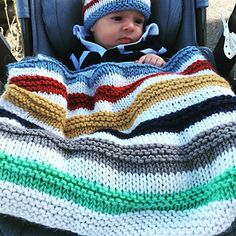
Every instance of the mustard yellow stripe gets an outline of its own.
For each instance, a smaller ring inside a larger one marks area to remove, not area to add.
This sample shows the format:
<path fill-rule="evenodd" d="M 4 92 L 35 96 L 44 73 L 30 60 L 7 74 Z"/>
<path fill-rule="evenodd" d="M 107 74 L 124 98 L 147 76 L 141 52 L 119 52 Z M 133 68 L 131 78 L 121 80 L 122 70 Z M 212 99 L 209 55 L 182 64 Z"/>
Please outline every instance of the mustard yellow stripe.
<path fill-rule="evenodd" d="M 72 117 L 66 120 L 66 111 L 61 107 L 36 94 L 21 88 L 13 84 L 9 85 L 5 93 L 4 98 L 27 112 L 33 117 L 40 121 L 61 131 L 68 138 L 72 138 L 79 135 L 93 132 L 99 129 L 110 128 L 118 130 L 124 130 L 129 128 L 140 114 L 154 104 L 155 104 L 164 100 L 183 95 L 196 90 L 201 89 L 207 86 L 216 86 L 229 87 L 229 83 L 218 75 L 203 75 L 194 77 L 174 79 L 167 81 L 161 81 L 147 87 L 139 93 L 135 99 L 130 105 L 130 106 L 119 112 L 97 112 L 90 115 L 83 115 Z"/>
<path fill-rule="evenodd" d="M 42 122 L 48 125 L 58 129 L 63 132 L 66 120 L 66 112 L 63 108 L 36 94 L 28 91 L 17 86 L 18 85 L 10 84 L 7 89 L 4 96 L 4 99 L 9 101 L 15 105 L 23 109 L 27 112 L 33 117 Z"/>
<path fill-rule="evenodd" d="M 231 88 L 226 80 L 215 74 L 216 75 L 205 75 L 186 78 L 182 78 L 165 81 L 158 82 L 144 89 L 141 93 L 137 95 L 136 99 L 132 102 L 130 106 L 120 112 L 100 112 L 94 113 L 90 115 L 84 115 L 76 116 L 71 118 L 66 121 L 65 131 L 65 135 L 70 138 L 83 134 L 87 134 L 95 131 L 99 129 L 112 128 L 118 130 L 124 130 L 129 128 L 133 123 L 139 114 L 147 109 L 154 104 L 174 97 L 183 95 L 196 90 L 201 89 L 207 86 L 219 86 Z"/>

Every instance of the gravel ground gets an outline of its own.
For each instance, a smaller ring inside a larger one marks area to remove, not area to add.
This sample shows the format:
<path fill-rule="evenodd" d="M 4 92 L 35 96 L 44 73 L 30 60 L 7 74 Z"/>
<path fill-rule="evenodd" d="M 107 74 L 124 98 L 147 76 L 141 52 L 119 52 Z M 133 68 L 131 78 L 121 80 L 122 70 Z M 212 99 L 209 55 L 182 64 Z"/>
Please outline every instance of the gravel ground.
<path fill-rule="evenodd" d="M 209 0 L 209 5 L 207 9 L 207 46 L 213 49 L 217 43 L 220 36 L 221 36 L 222 30 L 222 23 L 221 18 L 223 17 L 226 19 L 228 19 L 233 9 L 236 2 L 235 0 Z M 236 79 L 236 66 L 234 66 L 233 74 L 235 79 Z"/>

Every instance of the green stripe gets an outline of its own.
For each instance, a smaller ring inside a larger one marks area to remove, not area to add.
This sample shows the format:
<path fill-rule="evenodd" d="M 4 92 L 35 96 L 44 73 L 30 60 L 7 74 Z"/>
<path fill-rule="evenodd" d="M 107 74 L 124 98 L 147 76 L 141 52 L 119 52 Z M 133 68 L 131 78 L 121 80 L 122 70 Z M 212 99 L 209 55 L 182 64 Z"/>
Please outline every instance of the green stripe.
<path fill-rule="evenodd" d="M 0 179 L 9 182 L 36 190 L 65 200 L 70 201 L 98 212 L 113 214 L 117 214 L 145 210 L 173 210 L 175 211 L 196 208 L 200 206 L 206 205 L 211 202 L 216 201 L 227 200 L 236 198 L 236 168 L 232 168 L 226 171 L 221 175 L 213 179 L 210 183 L 178 193 L 168 194 L 137 194 L 119 191 L 105 187 L 101 185 L 81 178 L 77 178 L 61 172 L 49 165 L 41 164 L 37 162 L 16 157 L 0 152 Z"/>

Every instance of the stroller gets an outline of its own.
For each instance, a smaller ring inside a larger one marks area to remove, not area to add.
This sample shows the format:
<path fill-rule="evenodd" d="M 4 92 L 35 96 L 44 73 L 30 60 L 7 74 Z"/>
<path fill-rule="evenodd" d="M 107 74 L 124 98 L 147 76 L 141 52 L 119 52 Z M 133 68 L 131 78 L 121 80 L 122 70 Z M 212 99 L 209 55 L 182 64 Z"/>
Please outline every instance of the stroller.
<path fill-rule="evenodd" d="M 73 48 L 76 44 L 75 37 L 71 34 L 73 25 L 82 23 L 82 17 L 78 13 L 82 6 L 82 1 L 73 0 L 68 3 L 67 1 L 47 1 L 17 0 L 17 6 L 18 16 L 21 22 L 23 38 L 24 56 L 33 56 L 40 53 L 54 57 L 60 60 L 66 65 L 70 65 L 68 59 Z M 206 7 L 209 5 L 207 0 L 200 1 L 196 0 L 187 1 L 179 0 L 175 1 L 170 0 L 166 1 L 154 1 L 152 5 L 152 14 L 150 22 L 155 22 L 159 25 L 161 41 L 168 50 L 170 56 L 183 47 L 193 45 L 205 46 L 206 40 Z M 2 40 L 0 47 L 2 53 L 0 57 L 1 75 L 2 83 L 6 77 L 6 71 L 4 67 L 7 63 L 16 61 L 10 52 L 3 44 L 4 40 Z M 213 60 L 210 50 L 206 48 L 203 49 L 211 61 Z"/>
<path fill-rule="evenodd" d="M 68 59 L 72 49 L 76 45 L 76 41 L 72 35 L 72 28 L 74 24 L 81 24 L 82 18 L 78 13 L 82 6 L 82 1 L 74 0 L 17 0 L 18 17 L 21 21 L 22 27 L 25 57 L 32 56 L 39 54 L 44 54 L 53 57 L 57 59 L 70 68 L 70 63 Z M 155 22 L 159 25 L 161 39 L 164 45 L 167 49 L 169 53 L 169 57 L 186 46 L 199 46 L 206 57 L 214 64 L 214 59 L 211 51 L 205 47 L 206 39 L 206 9 L 208 5 L 208 1 L 200 0 L 160 0 L 152 2 L 152 15 L 150 21 Z M 21 220 L 10 216 L 0 215 L 0 235 L 8 236 L 12 235 L 31 236 L 51 236 L 55 235 L 62 236 L 71 236 L 76 234 L 48 228 Z M 14 58 L 7 50 L 3 53 L 1 53 L 2 71 L 4 71 L 5 63 L 14 62 Z M 4 84 L 6 75 L 2 73 L 1 78 Z M 235 233 L 229 231 L 223 235 L 235 235 Z"/>

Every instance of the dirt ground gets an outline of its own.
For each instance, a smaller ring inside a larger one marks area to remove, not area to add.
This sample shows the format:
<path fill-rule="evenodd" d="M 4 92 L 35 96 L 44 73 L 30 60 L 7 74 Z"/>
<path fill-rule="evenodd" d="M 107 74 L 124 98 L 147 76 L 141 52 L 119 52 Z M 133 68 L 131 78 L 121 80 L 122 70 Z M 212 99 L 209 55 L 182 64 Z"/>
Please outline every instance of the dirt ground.
<path fill-rule="evenodd" d="M 207 9 L 207 46 L 211 48 L 213 50 L 222 32 L 222 23 L 221 18 L 223 17 L 226 19 L 228 19 L 235 5 L 236 1 L 234 0 L 209 0 L 209 5 Z M 234 77 L 236 80 L 236 66 L 234 66 Z"/>

